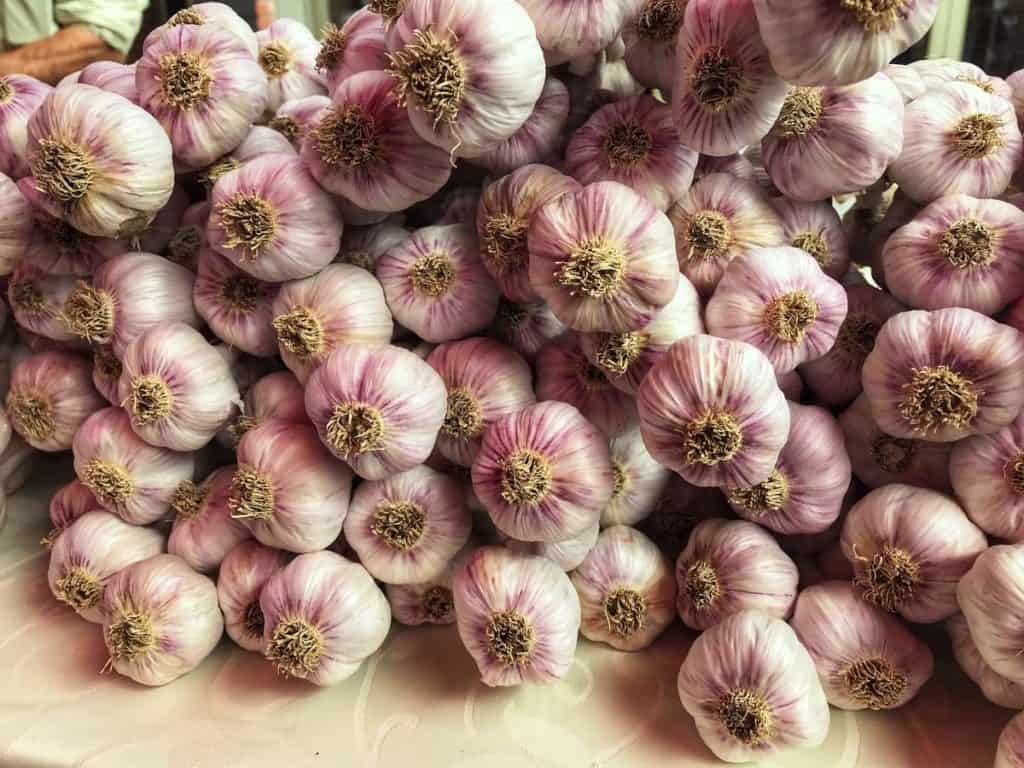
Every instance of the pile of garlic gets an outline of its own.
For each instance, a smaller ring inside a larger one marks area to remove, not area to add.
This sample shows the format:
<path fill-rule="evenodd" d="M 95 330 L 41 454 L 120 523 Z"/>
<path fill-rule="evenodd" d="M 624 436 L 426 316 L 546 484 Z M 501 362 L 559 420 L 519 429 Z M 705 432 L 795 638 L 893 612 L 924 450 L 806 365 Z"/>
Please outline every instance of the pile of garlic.
<path fill-rule="evenodd" d="M 452 624 L 487 685 L 555 682 L 569 671 L 580 638 L 625 652 L 644 650 L 678 619 L 698 635 L 679 668 L 679 697 L 708 747 L 721 759 L 741 762 L 824 741 L 831 709 L 892 709 L 913 700 L 932 674 L 933 658 L 917 627 L 945 620 L 963 671 L 998 705 L 1024 708 L 1024 386 L 1024 162 L 1024 71 L 1003 80 L 959 61 L 891 62 L 928 32 L 938 0 L 894 3 L 811 0 L 596 0 L 586 16 L 550 0 L 375 0 L 319 39 L 290 19 L 255 33 L 225 4 L 200 2 L 148 35 L 136 64 L 94 63 L 52 88 L 25 76 L 0 77 L 0 267 L 8 281 L 0 355 L 5 412 L 0 422 L 0 479 L 9 494 L 25 480 L 33 452 L 73 452 L 76 478 L 52 498 L 49 583 L 55 597 L 101 628 L 112 669 L 148 686 L 167 683 L 197 667 L 223 637 L 267 658 L 281 674 L 328 686 L 350 676 L 385 642 L 392 625 Z M 1000 742 L 1002 765 L 1021 765 L 1024 733 L 1016 720 Z"/>

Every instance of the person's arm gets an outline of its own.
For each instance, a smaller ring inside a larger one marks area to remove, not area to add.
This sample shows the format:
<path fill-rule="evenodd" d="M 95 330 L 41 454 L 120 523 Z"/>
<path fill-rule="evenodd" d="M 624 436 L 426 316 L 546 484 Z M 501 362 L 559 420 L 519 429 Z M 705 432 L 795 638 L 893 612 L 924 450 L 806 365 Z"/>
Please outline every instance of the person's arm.
<path fill-rule="evenodd" d="M 49 37 L 29 43 L 12 50 L 0 53 L 0 75 L 20 73 L 29 75 L 52 85 L 65 76 L 94 61 L 105 60 L 124 61 L 124 54 L 116 50 L 86 26 L 73 25 L 61 29 Z"/>

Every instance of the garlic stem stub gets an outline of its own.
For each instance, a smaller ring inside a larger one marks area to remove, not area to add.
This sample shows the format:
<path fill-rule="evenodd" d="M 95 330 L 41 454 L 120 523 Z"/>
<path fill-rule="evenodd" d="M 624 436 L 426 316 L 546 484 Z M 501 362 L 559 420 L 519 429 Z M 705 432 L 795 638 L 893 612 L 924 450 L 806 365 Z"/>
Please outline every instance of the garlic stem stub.
<path fill-rule="evenodd" d="M 631 75 L 645 86 L 667 92 L 672 91 L 678 33 L 682 25 L 687 0 L 645 0 L 632 17 L 627 20 L 622 30 L 622 39 L 625 46 L 624 61 Z"/>
<path fill-rule="evenodd" d="M 614 481 L 612 495 L 602 512 L 600 522 L 603 527 L 620 524 L 633 525 L 648 517 L 661 502 L 672 481 L 673 473 L 653 459 L 644 444 L 639 428 L 635 426 L 610 441 L 609 448 Z"/>
<path fill-rule="evenodd" d="M 271 23 L 267 28 L 259 30 L 256 34 L 259 49 L 255 59 L 267 77 L 267 94 L 266 109 L 274 113 L 284 102 L 313 95 L 325 94 L 326 88 L 316 68 L 316 62 L 321 46 L 302 22 L 287 18 L 280 18 Z"/>
<path fill-rule="evenodd" d="M 840 281 L 849 270 L 851 261 L 849 250 L 848 238 L 838 214 L 830 202 L 824 201 L 803 203 L 783 197 L 772 199 L 770 202 L 782 220 L 785 243 L 804 250 L 815 259 L 825 274 Z"/>
<path fill-rule="evenodd" d="M 329 97 L 325 95 L 314 95 L 284 102 L 272 118 L 267 123 L 267 127 L 277 132 L 289 142 L 296 152 L 300 151 L 303 139 L 313 125 L 315 117 L 326 107 L 330 107 L 332 103 Z"/>
<path fill-rule="evenodd" d="M 247 651 L 261 652 L 263 648 L 264 617 L 260 603 L 260 595 L 265 585 L 273 575 L 287 564 L 290 555 L 279 550 L 267 547 L 254 540 L 250 539 L 238 544 L 228 552 L 221 562 L 217 572 L 217 584 L 218 602 L 225 621 L 225 631 L 234 642 Z"/>
<path fill-rule="evenodd" d="M 271 324 L 272 316 L 271 305 L 278 292 L 278 286 L 255 279 L 209 248 L 199 248 L 197 273 L 193 291 L 193 301 L 199 314 L 218 336 L 246 353 L 264 357 L 273 356 L 278 348 Z"/>
<path fill-rule="evenodd" d="M 259 52 L 256 34 L 239 14 L 229 6 L 220 2 L 197 2 L 171 15 L 165 23 L 154 30 L 143 41 L 143 52 L 147 49 L 151 41 L 157 39 L 165 29 L 180 26 L 213 26 L 228 30 L 244 42 L 251 55 L 255 58 Z"/>
<path fill-rule="evenodd" d="M 14 320 L 22 328 L 55 341 L 71 341 L 76 337 L 63 316 L 63 307 L 68 297 L 75 289 L 79 281 L 71 275 L 50 274 L 24 258 L 15 267 L 9 278 L 6 295 Z"/>
<path fill-rule="evenodd" d="M 238 467 L 231 465 L 216 469 L 200 482 L 184 481 L 177 488 L 171 503 L 171 510 L 175 516 L 168 541 L 167 551 L 184 559 L 194 570 L 203 573 L 211 573 L 217 570 L 228 553 L 240 543 L 250 538 L 251 533 L 241 522 L 232 517 L 229 501 L 233 491 L 233 479 Z"/>
<path fill-rule="evenodd" d="M 385 24 L 383 18 L 370 7 L 363 7 L 351 14 L 340 28 L 330 23 L 322 30 L 320 44 L 314 63 L 317 72 L 323 79 L 329 93 L 333 93 L 339 84 L 349 77 L 360 72 L 385 70 L 388 62 L 388 49 L 385 37 Z"/>
<path fill-rule="evenodd" d="M 227 436 L 222 433 L 218 437 L 230 447 L 236 447 L 238 442 L 246 432 L 271 419 L 279 419 L 295 423 L 310 423 L 305 410 L 304 397 L 304 389 L 292 373 L 286 371 L 275 371 L 260 378 L 246 391 L 240 413 L 226 428 Z"/>

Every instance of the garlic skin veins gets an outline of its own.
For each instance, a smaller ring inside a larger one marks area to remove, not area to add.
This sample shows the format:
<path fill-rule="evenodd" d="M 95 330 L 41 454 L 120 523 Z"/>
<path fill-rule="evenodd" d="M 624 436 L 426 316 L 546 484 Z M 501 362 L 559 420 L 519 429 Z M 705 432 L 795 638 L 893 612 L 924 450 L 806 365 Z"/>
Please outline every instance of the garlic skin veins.
<path fill-rule="evenodd" d="M 634 525 L 649 516 L 658 505 L 675 476 L 671 471 L 654 460 L 644 444 L 641 432 L 637 426 L 610 440 L 609 448 L 614 480 L 612 495 L 608 503 L 602 511 L 600 521 L 602 527 L 617 525 Z"/>
<path fill-rule="evenodd" d="M 102 508 L 90 491 L 81 481 L 76 478 L 61 487 L 52 495 L 49 505 L 49 513 L 52 529 L 40 542 L 42 546 L 51 549 L 55 541 L 66 528 L 87 512 Z M 0 419 L 0 443 L 6 447 L 10 442 L 10 430 L 5 421 Z"/>
<path fill-rule="evenodd" d="M 268 358 L 276 353 L 277 346 L 272 327 L 272 303 L 278 292 L 278 286 L 255 279 L 209 248 L 199 248 L 198 253 L 197 275 L 193 289 L 193 300 L 196 310 L 217 336 L 246 353 Z"/>
<path fill-rule="evenodd" d="M 247 651 L 258 652 L 262 651 L 264 618 L 260 604 L 260 594 L 270 577 L 287 564 L 289 556 L 282 551 L 267 547 L 254 540 L 250 539 L 237 544 L 224 558 L 218 568 L 217 579 L 218 602 L 225 621 L 225 631 L 234 642 Z"/>
<path fill-rule="evenodd" d="M 451 560 L 437 577 L 420 583 L 399 585 L 391 584 L 385 585 L 385 590 L 394 620 L 406 626 L 420 626 L 425 624 L 450 625 L 456 622 L 453 591 L 454 575 L 470 557 L 475 548 L 472 538 L 463 549 Z"/>
<path fill-rule="evenodd" d="M 1024 705 L 1024 685 L 1012 682 L 993 670 L 982 657 L 972 636 L 966 619 L 962 613 L 957 613 L 945 622 L 946 631 L 950 638 L 954 655 L 962 671 L 979 687 L 986 699 L 999 706 L 1019 711 Z"/>
<path fill-rule="evenodd" d="M 600 531 L 600 526 L 597 522 L 574 537 L 553 542 L 525 542 L 510 538 L 506 538 L 502 543 L 511 551 L 541 556 L 555 563 L 566 573 L 570 573 L 578 568 L 597 542 Z M 504 534 L 497 530 L 497 540 L 504 538 Z"/>
<path fill-rule="evenodd" d="M 664 92 L 672 91 L 678 33 L 683 21 L 687 0 L 646 0 L 626 22 L 622 30 L 622 38 L 625 46 L 624 61 L 630 73 L 641 83 L 650 88 L 657 88 Z"/>
<path fill-rule="evenodd" d="M 1020 607 L 1024 598 L 1020 588 L 1020 575 L 1024 566 L 1024 545 L 995 545 L 981 554 L 956 586 L 956 599 L 970 629 L 970 633 L 982 658 L 996 673 L 1017 684 L 1024 684 L 1024 661 L 1019 653 L 1019 640 L 1024 624 Z"/>
<path fill-rule="evenodd" d="M 771 200 L 771 204 L 782 220 L 785 243 L 803 250 L 814 258 L 826 275 L 840 281 L 849 270 L 851 262 L 847 237 L 837 212 L 829 201 L 801 202 L 782 197 Z"/>
<path fill-rule="evenodd" d="M 511 173 L 531 163 L 553 162 L 561 148 L 570 106 L 570 94 L 564 82 L 550 74 L 545 79 L 544 86 L 531 114 L 518 130 L 505 141 L 484 153 L 473 158 L 473 163 L 484 167 L 494 175 Z"/>
<path fill-rule="evenodd" d="M 6 94 L 6 98 L 0 99 L 0 172 L 15 181 L 26 176 L 31 172 L 26 151 L 28 122 L 37 107 L 52 90 L 51 86 L 27 75 L 15 74 L 7 74 L 0 82 L 0 93 Z"/>
<path fill-rule="evenodd" d="M 232 492 L 232 482 L 237 466 L 231 465 L 216 469 L 200 482 L 185 481 L 179 485 L 171 504 L 171 510 L 175 515 L 168 541 L 168 553 L 182 557 L 194 570 L 203 573 L 211 573 L 218 569 L 227 554 L 239 544 L 252 536 L 249 530 L 239 521 L 232 517 L 228 502 Z"/>
<path fill-rule="evenodd" d="M 1024 542 L 1024 418 L 1018 417 L 1008 426 L 992 434 L 972 436 L 953 445 L 949 461 L 949 478 L 957 495 L 970 519 L 990 536 L 1013 543 Z"/>
<path fill-rule="evenodd" d="M 273 113 L 284 103 L 291 100 L 325 93 L 326 87 L 316 69 L 316 59 L 321 46 L 304 24 L 293 19 L 282 18 L 274 21 L 267 28 L 259 30 L 256 34 L 259 50 L 255 58 L 267 77 L 267 92 L 266 109 Z"/>

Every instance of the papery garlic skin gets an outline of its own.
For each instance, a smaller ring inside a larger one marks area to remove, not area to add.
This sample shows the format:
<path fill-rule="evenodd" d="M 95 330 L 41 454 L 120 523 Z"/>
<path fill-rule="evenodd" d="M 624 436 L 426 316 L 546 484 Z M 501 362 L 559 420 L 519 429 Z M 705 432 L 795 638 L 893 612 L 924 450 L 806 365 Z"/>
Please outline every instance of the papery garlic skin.
<path fill-rule="evenodd" d="M 1018 417 L 1008 426 L 992 434 L 972 436 L 953 445 L 949 463 L 949 478 L 970 519 L 990 536 L 1014 543 L 1024 541 L 1024 419 Z"/>
<path fill-rule="evenodd" d="M 386 598 L 364 567 L 332 552 L 316 552 L 300 556 L 271 576 L 259 598 L 264 620 L 264 654 L 282 675 L 300 678 L 319 686 L 330 686 L 347 679 L 357 671 L 364 660 L 378 649 L 387 637 L 391 621 L 390 609 Z"/>
<path fill-rule="evenodd" d="M 912 66 L 896 64 L 888 64 L 881 70 L 894 84 L 900 92 L 905 104 L 909 103 L 926 93 L 928 89 L 918 71 Z"/>
<path fill-rule="evenodd" d="M 300 150 L 303 139 L 314 123 L 314 119 L 324 108 L 332 106 L 331 99 L 325 95 L 313 95 L 285 102 L 281 105 L 273 117 L 267 123 L 268 127 L 276 131 L 289 141 L 292 146 L 296 151 Z"/>
<path fill-rule="evenodd" d="M 26 152 L 27 140 L 27 125 L 31 116 L 38 106 L 52 90 L 51 86 L 27 75 L 17 74 L 7 74 L 0 79 L 0 172 L 14 180 L 27 176 L 31 173 Z"/>
<path fill-rule="evenodd" d="M 316 69 L 323 79 L 329 93 L 333 93 L 337 86 L 348 77 L 363 71 L 384 70 L 388 63 L 388 49 L 385 37 L 385 25 L 381 17 L 370 8 L 364 6 L 348 16 L 341 28 L 330 25 L 324 28 L 315 62 Z"/>
<path fill-rule="evenodd" d="M 653 367 L 640 386 L 637 401 L 641 430 L 645 444 L 654 458 L 692 484 L 702 486 L 748 486 L 767 480 L 789 432 L 789 413 L 768 359 L 749 344 L 703 335 L 693 335 L 677 341 Z"/>
<path fill-rule="evenodd" d="M 528 361 L 532 361 L 541 348 L 549 341 L 565 333 L 565 327 L 554 315 L 545 302 L 513 303 L 503 299 L 499 303 L 495 319 L 490 329 L 490 333 L 517 351 Z"/>
<path fill-rule="evenodd" d="M 19 188 L 32 203 L 89 235 L 108 237 L 128 237 L 140 233 L 170 197 L 174 181 L 170 143 L 156 119 L 121 96 L 85 84 L 52 90 L 29 119 L 26 151 L 32 175 L 19 182 Z"/>
<path fill-rule="evenodd" d="M 230 437 L 225 444 L 234 447 L 244 434 L 251 429 L 270 419 L 280 419 L 295 423 L 309 423 L 309 418 L 305 411 L 304 388 L 290 371 L 276 371 L 261 377 L 246 391 L 240 413 L 227 428 Z"/>
<path fill-rule="evenodd" d="M 682 24 L 687 0 L 645 0 L 635 14 L 625 22 L 622 31 L 622 39 L 625 46 L 624 61 L 631 74 L 645 86 L 667 92 L 672 90 L 678 33 Z"/>
<path fill-rule="evenodd" d="M 1012 100 L 1012 86 L 1005 80 L 987 75 L 981 67 L 966 61 L 957 61 L 949 58 L 935 59 L 928 58 L 913 62 L 910 66 L 917 73 L 928 90 L 935 90 L 950 83 L 968 83 L 986 92 L 1008 100 Z"/>
<path fill-rule="evenodd" d="M 575 6 L 568 5 L 552 0 L 526 0 L 523 4 L 537 29 L 537 35 L 549 67 L 599 53 L 615 41 L 634 5 L 634 0 L 594 0 Z"/>
<path fill-rule="evenodd" d="M 978 686 L 986 699 L 999 706 L 1019 711 L 1024 705 L 1024 686 L 1009 680 L 996 672 L 984 661 L 971 635 L 967 621 L 962 613 L 957 613 L 945 622 L 945 627 L 950 638 L 954 656 L 965 675 Z"/>
<path fill-rule="evenodd" d="M 644 444 L 639 427 L 634 427 L 611 440 L 609 449 L 614 480 L 612 496 L 602 512 L 600 522 L 603 527 L 615 525 L 633 525 L 649 516 L 658 505 L 667 489 L 673 475 L 671 471 L 654 460 Z"/>
<path fill-rule="evenodd" d="M 145 525 L 161 519 L 168 510 L 176 489 L 181 482 L 192 479 L 194 471 L 194 455 L 150 446 L 134 433 L 129 415 L 120 408 L 111 407 L 96 412 L 83 423 L 75 435 L 72 448 L 77 476 L 93 494 L 101 506 L 135 525 Z"/>
<path fill-rule="evenodd" d="M 102 508 L 93 495 L 80 480 L 76 479 L 60 487 L 51 497 L 49 505 L 49 515 L 52 526 L 51 530 L 40 542 L 45 548 L 50 548 L 62 532 L 85 513 Z M 10 442 L 10 429 L 5 420 L 0 423 L 0 429 L 6 433 L 0 440 L 6 447 Z"/>
<path fill-rule="evenodd" d="M 223 559 L 218 570 L 217 579 L 218 602 L 224 618 L 226 633 L 234 642 L 247 651 L 261 652 L 263 647 L 264 616 L 260 604 L 260 595 L 264 587 L 273 575 L 287 564 L 289 556 L 280 550 L 269 548 L 253 540 L 246 540 L 234 547 Z"/>
<path fill-rule="evenodd" d="M 274 112 L 284 103 L 291 100 L 324 93 L 327 89 L 316 70 L 316 59 L 321 46 L 302 22 L 287 18 L 276 19 L 265 29 L 259 30 L 256 35 L 259 47 L 259 51 L 256 58 L 267 78 L 267 96 L 266 109 Z"/>
<path fill-rule="evenodd" d="M 186 481 L 179 486 L 171 503 L 171 510 L 175 515 L 167 547 L 169 553 L 181 557 L 193 569 L 202 573 L 210 573 L 217 570 L 228 553 L 232 551 L 237 545 L 251 537 L 249 530 L 239 521 L 232 517 L 228 502 L 233 490 L 232 482 L 237 466 L 231 465 L 216 469 L 200 483 Z"/>
<path fill-rule="evenodd" d="M 114 353 L 111 346 L 97 345 L 93 354 L 93 362 L 92 381 L 95 388 L 107 401 L 111 405 L 120 405 L 119 392 L 119 383 L 123 368 L 119 358 Z"/>
<path fill-rule="evenodd" d="M 49 274 L 26 259 L 22 259 L 15 267 L 9 278 L 6 297 L 15 321 L 19 327 L 57 341 L 71 341 L 76 337 L 65 320 L 62 311 L 65 301 L 78 284 L 74 276 Z"/>
<path fill-rule="evenodd" d="M 851 261 L 848 248 L 847 237 L 838 214 L 830 202 L 826 201 L 804 203 L 786 198 L 777 198 L 770 201 L 782 220 L 785 243 L 805 251 L 815 259 L 827 276 L 840 280 L 849 270 Z"/>
<path fill-rule="evenodd" d="M 698 732 L 704 742 L 719 759 L 734 763 L 760 760 L 790 748 L 819 746 L 827 737 L 829 725 L 829 708 L 812 660 L 791 629 L 784 621 L 750 610 L 740 612 L 707 631 L 695 640 L 679 671 L 678 692 L 684 708 L 695 719 Z"/>
<path fill-rule="evenodd" d="M 159 554 L 165 550 L 165 536 L 153 529 L 130 525 L 111 513 L 94 508 L 70 524 L 55 541 L 51 550 L 47 577 L 50 589 L 56 599 L 72 608 L 79 616 L 92 623 L 103 623 L 103 591 L 105 583 L 120 570 L 134 563 Z"/>
<path fill-rule="evenodd" d="M 672 90 L 674 117 L 682 143 L 703 154 L 720 156 L 733 154 L 743 147 L 758 141 L 767 134 L 779 114 L 788 87 L 773 70 L 769 60 L 769 52 L 762 41 L 752 0 L 689 0 L 678 38 L 676 72 Z"/>
<path fill-rule="evenodd" d="M 675 576 L 678 588 L 676 607 L 681 618 L 688 627 L 704 630 L 743 610 L 754 609 L 766 615 L 786 619 L 791 612 L 797 594 L 798 574 L 796 566 L 767 531 L 752 522 L 714 518 L 699 523 L 694 529 L 686 546 L 675 563 Z"/>
<path fill-rule="evenodd" d="M 495 175 L 510 173 L 529 164 L 554 160 L 558 153 L 569 113 L 570 101 L 569 91 L 562 81 L 549 74 L 539 97 L 529 117 L 513 135 L 487 152 L 473 158 L 473 163 L 482 166 Z"/>
<path fill-rule="evenodd" d="M 996 673 L 1017 684 L 1024 684 L 1024 661 L 1019 653 L 1022 628 L 1022 614 L 1020 606 L 1024 600 L 1020 577 L 1024 563 L 1024 548 L 1020 545 L 996 545 L 983 552 L 963 577 L 956 589 L 956 599 L 970 629 L 970 633 L 983 659 Z"/>
<path fill-rule="evenodd" d="M 552 561 L 567 573 L 574 571 L 582 562 L 597 542 L 600 531 L 600 526 L 596 521 L 593 525 L 574 537 L 554 542 L 523 542 L 515 539 L 507 538 L 502 542 L 510 551 L 540 556 Z M 505 536 L 498 531 L 497 539 L 501 540 Z"/>
<path fill-rule="evenodd" d="M 455 573 L 453 593 L 458 631 L 463 644 L 476 663 L 483 683 L 489 686 L 510 686 L 528 682 L 549 683 L 562 678 L 568 673 L 574 657 L 581 616 L 579 600 L 570 580 L 553 562 L 541 557 L 514 553 L 502 547 L 481 547 L 475 551 L 462 568 Z"/>
<path fill-rule="evenodd" d="M 485 433 L 481 447 L 472 465 L 473 489 L 498 529 L 508 536 L 524 541 L 554 542 L 578 535 L 599 519 L 600 513 L 611 497 L 614 482 L 606 438 L 572 406 L 562 402 L 550 401 L 536 404 L 498 419 Z"/>
<path fill-rule="evenodd" d="M 31 208 L 19 190 L 17 184 L 5 175 L 0 174 L 0 274 L 10 274 L 14 269 L 18 261 L 34 241 L 34 229 L 32 225 Z M 0 124 L 0 133 L 4 130 Z"/>
<path fill-rule="evenodd" d="M 104 595 L 103 633 L 113 670 L 144 685 L 157 686 L 166 684 L 194 669 L 215 648 L 223 633 L 223 621 L 218 604 L 216 587 L 210 579 L 194 572 L 181 559 L 171 555 L 158 555 L 120 570 L 108 583 Z"/>
<path fill-rule="evenodd" d="M 619 650 L 635 651 L 648 647 L 675 619 L 676 584 L 670 564 L 654 543 L 642 533 L 626 526 L 616 525 L 602 531 L 596 544 L 571 577 L 581 604 L 581 633 L 589 640 L 606 643 Z"/>
<path fill-rule="evenodd" d="M 879 426 L 894 437 L 951 442 L 973 434 L 989 434 L 1011 423 L 1024 405 L 1024 391 L 1018 386 L 1024 367 L 1024 343 L 1017 331 L 971 310 L 954 308 L 931 311 L 910 311 L 893 316 L 883 327 L 863 368 L 863 388 Z"/>
<path fill-rule="evenodd" d="M 322 441 L 335 456 L 349 464 L 361 478 L 379 481 L 394 473 L 409 470 L 426 460 L 432 450 L 446 414 L 446 389 L 443 380 L 428 364 L 411 352 L 392 346 L 373 348 L 362 345 L 342 345 L 337 348 L 311 377 L 306 387 L 306 410 Z M 411 390 L 408 382 L 415 382 Z"/>
<path fill-rule="evenodd" d="M 463 566 L 474 550 L 472 539 L 455 558 L 449 561 L 441 573 L 433 579 L 415 584 L 395 585 L 389 584 L 385 585 L 385 590 L 391 609 L 393 619 L 406 626 L 418 626 L 426 624 L 448 625 L 456 622 L 453 589 L 454 575 Z"/>
<path fill-rule="evenodd" d="M 846 517 L 841 536 L 843 552 L 854 568 L 856 585 L 864 600 L 916 623 L 929 623 L 944 620 L 957 610 L 957 583 L 988 545 L 984 533 L 969 520 L 957 503 L 948 497 L 933 491 L 900 484 L 892 484 L 873 491 L 855 504 Z"/>
<path fill-rule="evenodd" d="M 1024 293 L 1024 211 L 1009 203 L 998 200 L 978 199 L 963 195 L 948 195 L 940 198 L 921 211 L 910 223 L 895 231 L 887 240 L 882 255 L 887 287 L 896 298 L 917 309 L 939 309 L 947 307 L 962 307 L 990 315 L 997 313 Z"/>
<path fill-rule="evenodd" d="M 254 59 L 258 53 L 258 45 L 256 35 L 247 22 L 232 7 L 220 2 L 199 2 L 190 5 L 174 14 L 163 24 L 149 33 L 143 43 L 143 51 L 147 48 L 151 40 L 155 40 L 165 29 L 183 25 L 214 26 L 228 30 L 242 40 Z"/>
<path fill-rule="evenodd" d="M 789 623 L 815 663 L 820 681 L 830 704 L 844 710 L 886 710 L 901 707 L 913 699 L 932 675 L 933 657 L 930 649 L 897 619 L 877 608 L 864 602 L 848 582 L 830 581 L 802 590 Z"/>
<path fill-rule="evenodd" d="M 668 218 L 626 186 L 615 182 L 596 182 L 575 193 L 563 195 L 540 209 L 531 222 L 528 237 L 530 283 L 562 322 L 578 331 L 624 332 L 638 329 L 649 322 L 657 311 L 672 299 L 678 283 L 678 269 L 675 261 L 673 232 Z"/>
<path fill-rule="evenodd" d="M 873 75 L 922 38 L 931 26 L 936 16 L 939 4 L 938 0 L 906 0 L 897 5 L 885 4 L 833 3 L 826 0 L 754 0 L 760 31 L 771 57 L 772 66 L 787 81 L 801 85 L 844 85 L 860 81 Z"/>
<path fill-rule="evenodd" d="M 65 221 L 51 216 L 40 208 L 29 206 L 21 225 L 30 228 L 33 237 L 16 268 L 23 268 L 29 265 L 53 275 L 72 275 L 83 277 L 91 275 L 100 264 L 114 256 L 134 249 L 125 241 L 90 236 L 78 231 Z M 16 226 L 14 221 L 6 226 Z"/>
<path fill-rule="evenodd" d="M 965 83 L 953 83 L 927 93 L 906 107 L 904 126 L 904 150 L 888 169 L 888 175 L 912 199 L 923 204 L 945 195 L 963 194 L 984 198 L 998 196 L 1006 189 L 1019 162 L 1022 145 L 1021 134 L 1010 102 Z"/>
<path fill-rule="evenodd" d="M 206 226 L 209 215 L 210 207 L 209 202 L 205 200 L 188 206 L 182 214 L 178 227 L 171 235 L 164 249 L 165 258 L 192 271 L 198 271 L 199 255 L 202 249 L 208 250 L 208 245 L 206 237 Z"/>
<path fill-rule="evenodd" d="M 277 350 L 277 344 L 271 323 L 273 316 L 271 306 L 278 290 L 276 285 L 259 281 L 236 267 L 229 261 L 208 248 L 201 248 L 199 252 L 198 269 L 193 289 L 193 299 L 197 312 L 219 337 L 246 353 L 264 357 L 273 356 Z"/>
<path fill-rule="evenodd" d="M 1024 765 L 1024 717 L 1017 715 L 1002 729 L 997 746 L 994 768 L 1019 768 Z"/>
<path fill-rule="evenodd" d="M 384 222 L 379 224 L 363 227 L 350 227 L 345 230 L 336 262 L 351 264 L 375 274 L 377 260 L 391 249 L 405 240 L 409 235 L 409 231 L 400 226 Z"/>

